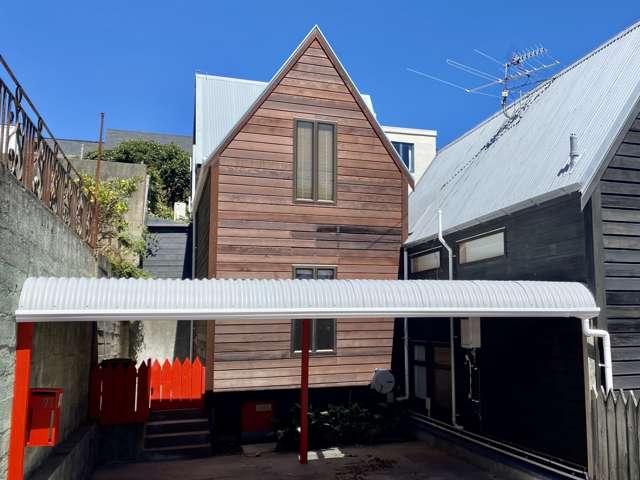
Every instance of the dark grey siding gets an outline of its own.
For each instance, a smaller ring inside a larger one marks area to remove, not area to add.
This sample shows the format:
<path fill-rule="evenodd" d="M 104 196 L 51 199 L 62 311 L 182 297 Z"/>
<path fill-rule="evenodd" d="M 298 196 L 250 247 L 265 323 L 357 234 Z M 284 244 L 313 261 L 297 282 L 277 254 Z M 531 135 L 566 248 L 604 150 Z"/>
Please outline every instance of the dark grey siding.
<path fill-rule="evenodd" d="M 640 116 L 624 135 L 623 140 L 600 180 L 598 188 L 592 198 L 594 209 L 594 228 L 596 243 L 596 269 L 602 280 L 600 284 L 600 300 L 605 303 L 599 325 L 610 330 L 612 341 L 614 388 L 640 389 Z"/>
<path fill-rule="evenodd" d="M 459 422 L 468 430 L 577 463 L 586 464 L 586 448 L 584 385 L 580 323 L 578 319 L 507 319 L 491 318 L 482 320 L 482 346 L 478 352 L 479 377 L 473 381 L 479 388 L 481 420 L 469 415 L 472 406 L 467 399 L 470 388 L 468 368 L 465 362 L 465 352 L 456 333 L 456 382 Z M 446 236 L 446 240 L 454 250 L 454 279 L 463 279 L 575 281 L 592 284 L 590 237 L 591 227 L 580 207 L 580 198 L 576 193 Z M 458 266 L 458 241 L 498 229 L 505 229 L 505 256 Z M 446 336 L 430 334 L 428 329 L 418 329 L 414 319 L 410 335 L 412 342 L 448 342 L 448 326 Z M 410 278 L 448 278 L 446 252 L 441 249 L 441 268 L 435 271 L 410 274 Z M 441 247 L 436 239 L 410 248 L 409 254 Z M 396 351 L 401 349 L 401 334 L 396 337 Z"/>
<path fill-rule="evenodd" d="M 149 256 L 143 259 L 143 270 L 155 278 L 178 278 L 182 279 L 191 278 L 191 230 L 190 225 L 170 222 L 155 222 L 147 226 L 150 235 L 149 246 Z"/>
<path fill-rule="evenodd" d="M 454 250 L 454 279 L 532 280 L 589 282 L 589 261 L 585 237 L 585 223 L 578 194 L 564 197 L 449 235 L 445 239 Z M 457 265 L 458 241 L 470 237 L 501 228 L 505 228 L 506 256 L 462 265 Z M 408 249 L 410 255 L 423 250 L 441 249 L 441 269 L 435 271 L 412 274 L 412 278 L 448 278 L 446 252 L 440 246 L 439 241 L 435 240 Z"/>

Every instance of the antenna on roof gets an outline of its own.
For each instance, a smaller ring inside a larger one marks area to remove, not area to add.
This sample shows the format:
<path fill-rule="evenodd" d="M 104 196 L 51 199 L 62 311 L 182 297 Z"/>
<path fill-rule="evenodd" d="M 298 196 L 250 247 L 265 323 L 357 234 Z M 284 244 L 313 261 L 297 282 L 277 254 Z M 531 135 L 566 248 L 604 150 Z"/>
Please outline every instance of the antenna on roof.
<path fill-rule="evenodd" d="M 551 68 L 561 63 L 550 56 L 546 48 L 540 45 L 526 50 L 513 52 L 507 60 L 503 62 L 477 49 L 473 50 L 486 59 L 498 64 L 501 68 L 501 76 L 488 73 L 474 67 L 449 59 L 445 62 L 450 66 L 484 80 L 486 82 L 474 87 L 465 87 L 411 68 L 406 69 L 411 72 L 464 91 L 466 93 L 500 98 L 501 108 L 504 115 L 511 120 L 516 115 L 508 111 L 510 97 L 515 89 L 521 98 L 524 87 L 544 81 L 545 79 L 535 80 L 535 76 L 540 72 Z M 490 89 L 497 86 L 501 87 L 499 92 Z"/>

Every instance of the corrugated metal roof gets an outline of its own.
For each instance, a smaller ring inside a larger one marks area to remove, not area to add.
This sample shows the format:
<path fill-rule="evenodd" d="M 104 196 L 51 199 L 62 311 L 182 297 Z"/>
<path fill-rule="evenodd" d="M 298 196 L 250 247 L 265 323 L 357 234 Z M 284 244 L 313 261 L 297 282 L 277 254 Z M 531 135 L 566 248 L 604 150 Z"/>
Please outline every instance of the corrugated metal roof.
<path fill-rule="evenodd" d="M 243 115 L 258 98 L 269 82 L 256 81 L 202 74 L 196 74 L 195 127 L 195 140 L 194 153 L 197 164 L 205 162 Z M 370 95 L 361 94 L 362 98 L 371 111 L 375 115 Z"/>
<path fill-rule="evenodd" d="M 263 91 L 268 83 L 264 82 L 254 81 L 200 74 L 196 74 L 195 119 L 195 133 L 194 160 L 198 163 L 203 163 Z"/>
<path fill-rule="evenodd" d="M 29 278 L 23 286 L 16 316 L 18 321 L 96 321 L 100 320 L 227 319 L 378 317 L 440 317 L 457 316 L 520 317 L 533 316 L 590 318 L 599 311 L 589 290 L 580 283 L 505 281 L 364 280 L 243 280 L 221 279 L 193 280 L 159 279 L 33 278 Z"/>
<path fill-rule="evenodd" d="M 442 208 L 444 232 L 458 230 L 502 214 L 528 206 L 537 201 L 574 191 L 585 193 L 593 180 L 608 151 L 640 97 L 640 23 L 637 23 L 543 83 L 522 98 L 519 112 L 512 121 L 498 112 L 441 150 L 417 185 L 409 201 L 410 244 L 433 237 L 437 234 L 437 211 Z M 569 160 L 569 135 L 576 133 L 580 155 L 574 167 L 561 174 Z"/>

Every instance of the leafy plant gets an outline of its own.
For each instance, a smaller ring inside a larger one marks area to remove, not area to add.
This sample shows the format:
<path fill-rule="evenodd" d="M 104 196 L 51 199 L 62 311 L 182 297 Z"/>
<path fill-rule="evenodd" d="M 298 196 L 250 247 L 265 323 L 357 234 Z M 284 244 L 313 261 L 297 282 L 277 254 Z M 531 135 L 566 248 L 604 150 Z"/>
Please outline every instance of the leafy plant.
<path fill-rule="evenodd" d="M 99 226 L 96 245 L 97 251 L 106 257 L 111 264 L 113 274 L 118 277 L 127 278 L 143 278 L 148 276 L 138 266 L 140 257 L 146 253 L 147 249 L 146 230 L 140 238 L 131 235 L 128 222 L 126 221 L 125 216 L 129 209 L 128 200 L 137 189 L 137 185 L 142 180 L 138 177 L 122 179 L 114 179 L 101 182 L 97 192 L 97 199 L 99 207 Z M 96 195 L 96 185 L 95 178 L 85 174 L 82 178 L 83 189 L 85 193 L 90 192 Z"/>
<path fill-rule="evenodd" d="M 190 191 L 190 156 L 175 143 L 163 144 L 154 141 L 138 140 L 131 140 L 123 142 L 113 149 L 104 150 L 104 160 L 109 161 L 129 163 L 141 163 L 147 166 L 150 180 L 148 195 L 148 208 L 151 213 L 162 218 L 172 218 L 173 206 L 174 202 L 187 202 Z M 97 151 L 88 153 L 87 158 L 97 159 Z"/>
<path fill-rule="evenodd" d="M 397 433 L 403 421 L 402 416 L 394 407 L 374 405 L 369 409 L 356 403 L 345 405 L 329 405 L 325 408 L 310 408 L 308 414 L 309 441 L 311 448 L 320 448 L 358 444 L 369 444 L 381 441 L 383 437 Z M 296 449 L 299 441 L 299 426 L 300 410 L 299 405 L 294 405 L 287 420 L 277 426 L 276 433 L 280 449 Z"/>

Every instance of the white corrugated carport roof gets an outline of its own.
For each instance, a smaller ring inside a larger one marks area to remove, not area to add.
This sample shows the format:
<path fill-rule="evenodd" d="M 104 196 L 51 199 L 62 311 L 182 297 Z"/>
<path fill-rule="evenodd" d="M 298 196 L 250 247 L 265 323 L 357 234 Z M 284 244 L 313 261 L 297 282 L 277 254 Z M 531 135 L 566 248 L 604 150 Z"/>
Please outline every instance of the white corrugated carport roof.
<path fill-rule="evenodd" d="M 150 279 L 42 278 L 28 278 L 23 287 L 15 319 L 20 322 L 64 321 L 178 320 L 183 319 L 196 320 L 298 318 L 387 317 L 567 317 L 590 318 L 596 316 L 599 310 L 589 290 L 580 283 L 515 281 L 371 280 L 244 280 L 218 279 L 196 280 Z"/>

